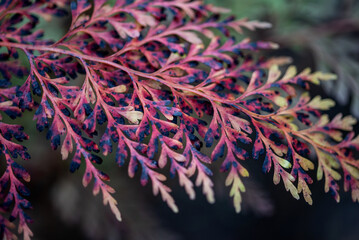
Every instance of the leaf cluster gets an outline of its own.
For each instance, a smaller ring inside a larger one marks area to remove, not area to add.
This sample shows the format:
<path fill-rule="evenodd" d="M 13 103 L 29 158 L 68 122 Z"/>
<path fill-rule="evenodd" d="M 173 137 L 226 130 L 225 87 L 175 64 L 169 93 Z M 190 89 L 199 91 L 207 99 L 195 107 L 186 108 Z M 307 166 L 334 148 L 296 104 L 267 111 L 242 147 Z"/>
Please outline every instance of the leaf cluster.
<path fill-rule="evenodd" d="M 278 66 L 284 63 L 283 59 L 268 59 L 255 57 L 257 50 L 277 48 L 276 43 L 260 41 L 254 42 L 246 38 L 237 42 L 233 36 L 243 34 L 244 30 L 270 27 L 270 24 L 246 19 L 220 18 L 227 10 L 198 1 L 182 0 L 171 1 L 157 0 L 116 1 L 113 6 L 106 5 L 106 0 L 79 0 L 68 5 L 66 1 L 15 1 L 6 0 L 0 2 L 0 73 L 2 78 L 0 92 L 0 110 L 12 118 L 20 117 L 23 111 L 33 110 L 37 129 L 46 133 L 53 149 L 59 148 L 63 159 L 71 159 L 70 171 L 74 172 L 83 164 L 85 169 L 82 182 L 85 187 L 93 182 L 93 195 L 102 194 L 104 205 L 108 204 L 117 219 L 122 220 L 113 195 L 115 190 L 108 184 L 109 176 L 98 168 L 104 157 L 113 152 L 118 166 L 127 166 L 130 178 L 139 173 L 142 186 L 151 183 L 154 195 L 159 195 L 175 213 L 179 210 L 166 183 L 167 175 L 177 178 L 191 199 L 195 198 L 195 186 L 200 187 L 209 202 L 215 202 L 210 164 L 215 161 L 221 161 L 221 171 L 227 173 L 226 184 L 229 188 L 235 209 L 239 212 L 245 187 L 242 179 L 250 175 L 245 166 L 246 161 L 264 156 L 263 172 L 273 171 L 274 184 L 283 183 L 285 188 L 297 199 L 301 196 L 312 205 L 310 186 L 313 180 L 309 173 L 316 168 L 318 181 L 324 178 L 326 190 L 339 202 L 339 183 L 342 175 L 345 191 L 351 190 L 354 202 L 359 200 L 359 166 L 355 154 L 359 147 L 359 139 L 353 132 L 354 118 L 340 114 L 331 120 L 321 113 L 334 105 L 332 100 L 309 96 L 310 87 L 323 81 L 333 80 L 336 76 L 305 70 L 299 73 L 293 66 L 282 72 Z M 25 198 L 29 193 L 24 183 L 30 180 L 30 174 L 14 160 L 19 156 L 25 160 L 30 158 L 26 148 L 18 142 L 29 139 L 22 127 L 0 121 L 1 152 L 6 161 L 6 169 L 0 180 L 2 211 L 10 213 L 10 221 L 18 219 L 18 230 L 27 240 L 33 235 L 27 224 L 31 221 L 24 211 L 32 206 Z M 61 16 L 70 13 L 72 21 L 66 34 L 56 42 L 44 39 L 41 31 L 34 30 L 41 17 Z M 16 238 L 10 229 L 14 227 L 3 214 L 0 219 L 3 232 L 7 239 Z M 18 58 L 20 54 L 26 55 L 28 64 L 24 65 Z M 14 75 L 25 80 L 17 86 L 13 80 Z M 212 154 L 206 155 L 203 149 L 210 149 Z M 221 36 L 225 36 L 227 41 L 221 42 Z"/>

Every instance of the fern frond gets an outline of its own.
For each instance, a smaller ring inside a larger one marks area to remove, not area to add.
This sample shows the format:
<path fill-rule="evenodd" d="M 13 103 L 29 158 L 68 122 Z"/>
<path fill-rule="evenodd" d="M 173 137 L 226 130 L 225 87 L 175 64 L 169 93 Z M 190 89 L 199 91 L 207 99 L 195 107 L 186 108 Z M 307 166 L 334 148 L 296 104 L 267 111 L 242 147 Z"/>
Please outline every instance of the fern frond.
<path fill-rule="evenodd" d="M 237 20 L 231 17 L 223 19 L 218 15 L 226 10 L 199 1 L 179 0 L 175 1 L 157 0 L 118 1 L 111 7 L 103 0 L 95 1 L 79 0 L 70 4 L 72 19 L 68 32 L 57 42 L 44 40 L 34 28 L 38 22 L 38 16 L 61 15 L 64 9 L 51 6 L 51 1 L 13 1 L 2 1 L 0 19 L 0 47 L 4 52 L 0 58 L 0 73 L 5 80 L 1 82 L 0 109 L 12 117 L 18 117 L 24 110 L 35 110 L 34 118 L 38 131 L 45 131 L 53 149 L 60 147 L 63 160 L 71 158 L 70 171 L 75 172 L 82 164 L 86 167 L 82 182 L 85 187 L 93 180 L 93 195 L 102 192 L 104 205 L 108 204 L 117 219 L 122 220 L 116 201 L 112 195 L 115 191 L 107 182 L 110 177 L 99 169 L 103 157 L 116 151 L 116 163 L 120 166 L 127 165 L 130 178 L 140 171 L 142 186 L 151 183 L 154 195 L 159 195 L 175 213 L 179 210 L 166 183 L 166 174 L 177 178 L 191 199 L 195 198 L 194 185 L 200 187 L 210 204 L 215 201 L 212 177 L 215 172 L 210 167 L 213 161 L 221 161 L 221 172 L 228 172 L 225 185 L 229 186 L 236 212 L 241 210 L 242 193 L 246 190 L 242 179 L 250 175 L 245 166 L 247 160 L 264 158 L 263 172 L 273 171 L 273 183 L 278 184 L 282 181 L 286 190 L 298 200 L 301 193 L 308 203 L 312 204 L 310 185 L 313 181 L 309 173 L 317 167 L 317 180 L 325 179 L 325 191 L 331 193 L 339 202 L 338 183 L 343 173 L 345 191 L 351 190 L 354 202 L 359 200 L 359 167 L 355 152 L 359 150 L 359 139 L 353 132 L 354 118 L 340 115 L 331 120 L 321 113 L 334 105 L 332 100 L 309 96 L 310 85 L 334 79 L 333 75 L 305 70 L 300 73 L 291 65 L 283 75 L 276 63 L 283 63 L 283 59 L 253 58 L 253 51 L 277 48 L 276 44 L 269 42 L 253 42 L 245 38 L 238 42 L 233 35 L 242 36 L 245 30 L 270 27 L 270 24 L 245 19 Z M 2 186 L 9 182 L 11 188 L 3 203 L 16 203 L 11 216 L 19 219 L 19 229 L 27 240 L 32 234 L 27 225 L 29 220 L 23 209 L 31 206 L 20 196 L 28 194 L 20 180 L 30 181 L 28 173 L 12 160 L 18 155 L 25 159 L 29 158 L 25 148 L 11 141 L 12 137 L 19 141 L 27 138 L 20 127 L 0 123 L 2 151 L 8 168 L 1 179 Z M 20 78 L 26 76 L 23 83 L 16 87 L 11 78 L 16 75 Z M 21 53 L 26 56 L 29 67 L 16 60 Z M 0 222 L 7 228 L 10 224 L 1 217 Z M 203 153 L 203 148 L 212 149 L 209 156 Z M 312 159 L 310 153 L 313 149 L 318 159 Z M 6 235 L 12 237 L 11 233 L 6 229 Z"/>

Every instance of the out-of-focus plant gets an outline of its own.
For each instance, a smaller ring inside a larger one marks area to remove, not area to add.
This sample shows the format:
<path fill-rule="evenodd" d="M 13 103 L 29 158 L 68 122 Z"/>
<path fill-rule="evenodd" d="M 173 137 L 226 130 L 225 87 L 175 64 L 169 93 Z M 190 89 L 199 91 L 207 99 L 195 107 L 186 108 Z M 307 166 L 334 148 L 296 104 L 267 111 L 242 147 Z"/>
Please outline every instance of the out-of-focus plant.
<path fill-rule="evenodd" d="M 340 80 L 335 82 L 328 82 L 323 85 L 328 93 L 333 96 L 342 104 L 351 104 L 351 112 L 357 117 L 359 117 L 359 46 L 359 2 L 355 0 L 319 0 L 315 1 L 307 0 L 277 0 L 273 1 L 259 0 L 245 1 L 247 0 L 227 0 L 223 1 L 211 0 L 209 1 L 226 6 L 230 6 L 234 13 L 240 16 L 247 16 L 251 18 L 266 19 L 273 24 L 273 28 L 267 31 L 265 35 L 265 39 L 277 42 L 283 47 L 288 48 L 299 52 L 305 49 L 312 54 L 317 68 L 323 71 L 330 71 L 334 72 L 338 75 Z"/>
<path fill-rule="evenodd" d="M 60 148 L 63 160 L 71 158 L 70 171 L 75 172 L 81 165 L 85 167 L 82 184 L 87 187 L 92 181 L 94 195 L 101 192 L 104 204 L 108 204 L 117 219 L 122 220 L 113 194 L 115 190 L 108 184 L 109 176 L 99 169 L 103 157 L 115 152 L 116 163 L 120 166 L 126 165 L 130 178 L 139 172 L 142 186 L 151 183 L 155 195 L 159 194 L 174 212 L 179 211 L 166 182 L 167 176 L 176 177 L 191 199 L 195 199 L 195 185 L 200 187 L 209 202 L 215 201 L 210 165 L 215 160 L 221 161 L 221 172 L 227 172 L 226 182 L 237 213 L 241 210 L 242 193 L 245 189 L 242 179 L 249 176 L 244 160 L 264 158 L 263 172 L 273 171 L 273 182 L 278 185 L 281 181 L 296 200 L 302 195 L 307 203 L 312 204 L 310 185 L 313 181 L 310 172 L 317 168 L 317 180 L 325 179 L 325 189 L 339 202 L 339 182 L 344 175 L 344 191 L 351 191 L 353 201 L 359 201 L 359 162 L 354 154 L 359 148 L 359 138 L 353 133 L 354 118 L 340 114 L 331 119 L 322 112 L 335 105 L 333 100 L 309 96 L 311 85 L 336 78 L 332 75 L 306 69 L 299 73 L 293 65 L 283 72 L 278 66 L 281 60 L 258 57 L 254 53 L 261 49 L 274 49 L 278 45 L 267 41 L 252 42 L 246 38 L 241 37 L 245 29 L 269 28 L 269 23 L 231 17 L 221 18 L 228 10 L 198 1 L 182 0 L 171 1 L 163 0 L 118 0 L 111 6 L 104 0 L 87 1 L 83 0 L 74 1 L 69 5 L 72 18 L 68 31 L 59 41 L 44 39 L 42 31 L 35 28 L 40 19 L 66 15 L 67 1 L 37 1 L 3 0 L 0 4 L 0 73 L 2 78 L 0 92 L 0 108 L 2 112 L 0 126 L 0 143 L 5 169 L 0 180 L 0 190 L 2 202 L 0 219 L 1 233 L 7 239 L 14 239 L 11 222 L 18 219 L 18 231 L 28 240 L 32 235 L 29 225 L 30 219 L 25 211 L 32 206 L 24 197 L 30 194 L 24 183 L 30 181 L 30 175 L 15 159 L 20 157 L 26 160 L 30 158 L 27 149 L 19 143 L 29 138 L 22 126 L 11 123 L 10 118 L 20 117 L 24 111 L 33 110 L 37 129 L 46 133 L 53 149 Z M 24 56 L 26 61 L 19 60 L 19 56 Z M 234 36 L 242 38 L 237 42 Z"/>

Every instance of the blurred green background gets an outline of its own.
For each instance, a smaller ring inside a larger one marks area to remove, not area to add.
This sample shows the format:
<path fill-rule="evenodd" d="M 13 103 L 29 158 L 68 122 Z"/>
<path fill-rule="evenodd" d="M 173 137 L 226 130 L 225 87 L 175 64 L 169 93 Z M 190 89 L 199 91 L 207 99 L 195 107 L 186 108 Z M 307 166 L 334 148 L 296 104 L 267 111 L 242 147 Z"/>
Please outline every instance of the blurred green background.
<path fill-rule="evenodd" d="M 208 2 L 230 8 L 235 15 L 239 17 L 248 17 L 251 19 L 258 19 L 267 21 L 273 23 L 273 28 L 258 35 L 261 40 L 270 40 L 279 43 L 286 54 L 293 55 L 297 66 L 310 66 L 319 70 L 330 72 L 335 72 L 339 77 L 339 81 L 333 83 L 329 83 L 324 86 L 327 93 L 338 100 L 340 104 L 350 106 L 351 113 L 359 118 L 359 70 L 358 66 L 359 58 L 359 1 L 355 0 L 253 0 L 224 0 L 220 1 L 214 0 L 208 0 Z"/>
<path fill-rule="evenodd" d="M 69 174 L 69 161 L 61 161 L 60 153 L 52 151 L 46 139 L 46 133 L 36 134 L 35 122 L 27 121 L 24 128 L 31 134 L 31 139 L 27 144 L 33 159 L 25 165 L 32 176 L 30 187 L 32 193 L 30 199 L 34 206 L 34 210 L 28 212 L 34 220 L 32 227 L 35 234 L 34 239 L 74 239 L 139 240 L 204 239 L 208 240 L 261 239 L 335 239 L 354 240 L 359 239 L 359 205 L 351 202 L 350 194 L 342 194 L 342 202 L 338 205 L 328 194 L 324 194 L 323 181 L 312 185 L 314 206 L 308 206 L 303 199 L 297 201 L 288 194 L 282 185 L 274 186 L 271 174 L 263 174 L 261 170 L 261 162 L 247 162 L 252 176 L 244 181 L 248 191 L 244 195 L 242 212 L 238 215 L 234 211 L 228 189 L 224 187 L 225 174 L 215 174 L 216 203 L 211 206 L 201 194 L 201 189 L 197 189 L 197 199 L 193 201 L 189 200 L 183 189 L 173 179 L 173 193 L 181 212 L 174 214 L 158 196 L 154 198 L 150 186 L 140 187 L 139 176 L 132 179 L 128 177 L 126 168 L 118 169 L 110 157 L 105 159 L 102 169 L 111 176 L 110 185 L 116 189 L 115 197 L 118 201 L 124 222 L 118 223 L 108 208 L 103 206 L 101 196 L 93 197 L 91 193 L 91 186 L 84 190 L 81 184 L 81 173 Z M 282 48 L 269 54 L 279 56 L 292 56 L 294 64 L 302 68 L 309 66 L 316 69 L 338 73 L 340 79 L 334 84 L 325 86 L 325 91 L 318 90 L 321 94 L 336 98 L 339 102 L 338 109 L 346 114 L 352 113 L 359 117 L 359 40 L 359 2 L 351 0 L 206 0 L 206 2 L 229 8 L 237 18 L 245 17 L 266 21 L 273 23 L 273 29 L 251 33 L 251 38 L 279 42 Z M 58 38 L 67 30 L 58 27 L 58 21 L 51 24 L 41 23 L 48 37 Z M 27 113 L 30 120 L 33 113 Z"/>

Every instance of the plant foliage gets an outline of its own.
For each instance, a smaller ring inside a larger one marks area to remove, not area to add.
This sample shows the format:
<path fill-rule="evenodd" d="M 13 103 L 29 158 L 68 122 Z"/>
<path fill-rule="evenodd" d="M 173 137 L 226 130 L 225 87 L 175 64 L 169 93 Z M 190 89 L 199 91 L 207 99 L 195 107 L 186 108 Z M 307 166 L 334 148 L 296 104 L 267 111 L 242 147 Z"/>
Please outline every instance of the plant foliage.
<path fill-rule="evenodd" d="M 98 168 L 103 156 L 115 152 L 116 163 L 120 166 L 126 165 L 131 178 L 139 171 L 142 185 L 151 184 L 155 195 L 159 194 L 174 212 L 179 211 L 166 183 L 166 175 L 176 177 L 191 199 L 195 198 L 194 185 L 200 187 L 210 203 L 215 201 L 209 165 L 214 161 L 221 161 L 221 171 L 227 174 L 226 184 L 229 188 L 236 212 L 240 211 L 241 193 L 245 191 L 242 179 L 249 176 L 244 160 L 263 159 L 263 172 L 273 171 L 274 184 L 282 183 L 297 200 L 301 194 L 308 203 L 312 204 L 310 185 L 313 181 L 310 172 L 317 168 L 317 180 L 324 179 L 326 190 L 339 202 L 339 182 L 343 175 L 344 191 L 350 190 L 354 201 L 359 201 L 359 163 L 355 158 L 355 153 L 359 148 L 359 138 L 352 132 L 356 119 L 339 114 L 331 120 L 323 112 L 335 104 L 332 100 L 309 96 L 309 89 L 312 84 L 334 79 L 333 75 L 307 70 L 298 73 L 292 65 L 283 74 L 278 66 L 282 59 L 267 59 L 255 57 L 257 49 L 275 49 L 276 44 L 269 42 L 252 42 L 241 37 L 243 30 L 270 27 L 268 23 L 219 17 L 228 11 L 199 1 L 181 0 L 172 1 L 162 0 L 117 0 L 113 6 L 106 5 L 106 0 L 77 0 L 68 5 L 67 1 L 23 0 L 1 0 L 0 5 L 0 110 L 11 118 L 20 117 L 25 110 L 33 110 L 37 129 L 46 133 L 53 149 L 60 148 L 63 159 L 71 159 L 70 171 L 74 172 L 84 164 L 83 186 L 87 186 L 92 180 L 94 196 L 101 192 L 104 204 L 108 204 L 119 221 L 121 216 L 113 196 L 114 190 L 107 182 L 110 178 Z M 32 233 L 28 225 L 31 220 L 25 211 L 32 206 L 25 198 L 30 194 L 24 183 L 30 181 L 30 174 L 14 160 L 19 157 L 26 160 L 30 157 L 21 141 L 29 139 L 22 126 L 7 123 L 3 115 L 0 127 L 1 152 L 6 166 L 0 181 L 0 188 L 2 201 L 0 218 L 2 234 L 8 239 L 15 239 L 13 220 L 18 219 L 18 232 L 23 234 L 23 239 L 30 239 Z M 65 16 L 69 12 L 72 18 L 68 31 L 59 41 L 43 40 L 43 32 L 35 29 L 40 17 L 49 20 L 54 16 Z M 206 148 L 212 150 L 210 155 L 203 154 Z M 243 40 L 237 41 L 232 35 L 238 35 Z M 26 56 L 26 63 L 20 59 L 22 55 Z M 15 79 L 24 79 L 19 85 Z"/>
<path fill-rule="evenodd" d="M 359 118 L 359 95 L 355 93 L 359 92 L 359 82 L 358 57 L 359 49 L 358 45 L 359 17 L 359 2 L 348 0 L 319 0 L 315 1 L 305 0 L 294 0 L 290 1 L 282 0 L 273 1 L 259 0 L 253 0 L 249 2 L 245 0 L 229 0 L 225 1 L 210 0 L 210 2 L 221 4 L 231 4 L 234 13 L 238 16 L 243 16 L 243 14 L 252 18 L 263 18 L 268 19 L 273 24 L 273 28 L 265 33 L 265 39 L 273 41 L 280 44 L 282 48 L 289 48 L 297 54 L 309 56 L 317 68 L 324 71 L 332 71 L 340 77 L 340 81 L 328 82 L 324 83 L 324 88 L 329 95 L 335 97 L 341 105 L 351 105 L 351 112 L 355 117 Z M 302 53 L 308 51 L 307 55 Z"/>

